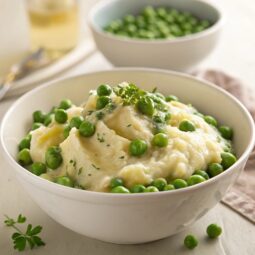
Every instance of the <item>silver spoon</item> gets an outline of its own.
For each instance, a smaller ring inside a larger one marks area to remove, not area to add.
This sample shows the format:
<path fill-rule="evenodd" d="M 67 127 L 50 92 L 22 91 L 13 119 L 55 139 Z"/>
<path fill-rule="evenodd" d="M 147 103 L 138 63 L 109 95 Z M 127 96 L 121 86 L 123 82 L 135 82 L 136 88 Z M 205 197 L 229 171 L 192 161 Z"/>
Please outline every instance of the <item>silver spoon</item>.
<path fill-rule="evenodd" d="M 13 65 L 5 76 L 0 84 L 0 100 L 4 97 L 7 92 L 12 86 L 14 81 L 16 81 L 24 77 L 32 72 L 44 67 L 48 65 L 53 62 L 53 61 L 48 58 L 44 49 L 43 48 L 39 48 L 39 49 L 27 56 L 18 63 Z"/>

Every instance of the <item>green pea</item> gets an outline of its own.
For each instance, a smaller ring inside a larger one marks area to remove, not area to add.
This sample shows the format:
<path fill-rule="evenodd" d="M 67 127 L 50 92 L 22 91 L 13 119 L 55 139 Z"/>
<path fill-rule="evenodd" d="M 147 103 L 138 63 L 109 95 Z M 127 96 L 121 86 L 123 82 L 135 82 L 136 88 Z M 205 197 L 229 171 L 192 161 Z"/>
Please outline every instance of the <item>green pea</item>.
<path fill-rule="evenodd" d="M 42 125 L 43 127 L 42 123 L 38 123 L 36 122 L 32 124 L 32 126 L 31 130 L 35 130 L 41 127 Z"/>
<path fill-rule="evenodd" d="M 176 21 L 180 24 L 184 23 L 186 18 L 185 17 L 184 15 L 180 14 L 176 17 Z"/>
<path fill-rule="evenodd" d="M 65 127 L 63 131 L 63 134 L 65 139 L 68 137 L 71 130 L 71 129 L 70 125 L 69 125 L 65 126 Z"/>
<path fill-rule="evenodd" d="M 187 31 L 191 31 L 192 29 L 192 25 L 189 23 L 185 23 L 181 24 L 182 28 Z"/>
<path fill-rule="evenodd" d="M 39 123 L 44 123 L 45 118 L 45 114 L 41 111 L 37 110 L 39 111 L 35 111 L 33 114 L 33 121 Z"/>
<path fill-rule="evenodd" d="M 138 184 L 137 184 L 130 188 L 131 193 L 143 193 L 145 190 L 146 189 L 144 185 Z"/>
<path fill-rule="evenodd" d="M 134 23 L 136 20 L 136 18 L 132 15 L 126 15 L 124 18 L 124 22 L 128 24 L 130 23 Z"/>
<path fill-rule="evenodd" d="M 115 33 L 120 30 L 123 24 L 123 21 L 121 20 L 116 20 L 112 21 L 109 25 L 109 26 L 106 27 L 106 31 L 113 33 Z"/>
<path fill-rule="evenodd" d="M 118 186 L 124 186 L 124 183 L 122 179 L 117 177 L 113 178 L 112 178 L 110 183 L 110 187 L 113 188 L 117 187 Z"/>
<path fill-rule="evenodd" d="M 188 185 L 190 186 L 206 181 L 206 179 L 200 175 L 193 175 L 189 177 L 187 181 Z"/>
<path fill-rule="evenodd" d="M 61 149 L 59 147 L 55 146 L 48 148 L 45 155 L 46 165 L 51 169 L 56 169 L 62 164 L 63 160 L 61 153 Z"/>
<path fill-rule="evenodd" d="M 182 121 L 179 125 L 179 129 L 182 131 L 187 132 L 191 132 L 195 131 L 195 127 L 193 123 L 191 121 L 186 120 Z"/>
<path fill-rule="evenodd" d="M 157 15 L 156 14 L 156 13 L 155 9 L 151 6 L 149 6 L 145 7 L 145 9 L 143 10 L 143 14 L 145 17 L 149 17 Z"/>
<path fill-rule="evenodd" d="M 194 28 L 194 32 L 197 33 L 202 32 L 204 29 L 204 27 L 200 25 L 201 26 L 198 26 Z"/>
<path fill-rule="evenodd" d="M 158 188 L 154 186 L 150 186 L 146 187 L 144 191 L 145 193 L 154 192 L 159 192 Z"/>
<path fill-rule="evenodd" d="M 57 177 L 56 179 L 56 183 L 64 186 L 70 187 L 74 187 L 74 183 L 73 182 L 69 177 L 65 176 L 60 176 L 62 177 Z"/>
<path fill-rule="evenodd" d="M 123 186 L 116 186 L 118 187 L 114 187 L 111 191 L 111 193 L 130 193 L 130 191 L 126 188 Z"/>
<path fill-rule="evenodd" d="M 169 95 L 165 97 L 166 101 L 168 102 L 175 101 L 179 101 L 178 97 L 177 97 L 174 95 Z"/>
<path fill-rule="evenodd" d="M 154 180 L 153 181 L 151 184 L 151 185 L 156 187 L 159 191 L 163 191 L 165 186 L 167 185 L 167 181 L 163 178 L 158 178 Z"/>
<path fill-rule="evenodd" d="M 84 120 L 85 119 L 81 116 L 76 116 L 71 119 L 69 124 L 71 128 L 75 127 L 75 128 L 79 129 L 79 128 L 81 124 Z"/>
<path fill-rule="evenodd" d="M 100 96 L 109 96 L 112 92 L 112 88 L 107 84 L 101 84 L 97 89 L 97 95 Z"/>
<path fill-rule="evenodd" d="M 189 17 L 187 20 L 193 27 L 197 25 L 198 24 L 198 20 L 194 17 Z"/>
<path fill-rule="evenodd" d="M 183 36 L 183 32 L 182 31 L 178 25 L 173 25 L 170 27 L 170 31 L 174 36 L 178 37 Z"/>
<path fill-rule="evenodd" d="M 182 179 L 175 179 L 172 183 L 173 186 L 174 184 L 175 189 L 179 189 L 187 187 L 188 185 L 186 181 Z"/>
<path fill-rule="evenodd" d="M 127 31 L 130 35 L 134 35 L 137 31 L 137 29 L 136 25 L 132 24 L 128 25 L 126 29 Z"/>
<path fill-rule="evenodd" d="M 98 98 L 96 104 L 96 109 L 98 110 L 103 109 L 106 105 L 110 103 L 111 101 L 110 97 L 106 96 L 101 96 L 99 97 Z"/>
<path fill-rule="evenodd" d="M 155 37 L 154 32 L 143 30 L 139 30 L 138 32 L 138 36 L 139 38 L 148 39 L 154 39 Z"/>
<path fill-rule="evenodd" d="M 158 16 L 162 18 L 165 18 L 167 14 L 168 13 L 166 8 L 162 7 L 159 8 L 158 7 L 156 11 Z"/>
<path fill-rule="evenodd" d="M 231 153 L 227 152 L 223 152 L 222 154 L 221 152 L 221 159 L 222 157 L 221 165 L 222 165 L 224 169 L 226 169 L 232 166 L 237 160 L 235 156 Z"/>
<path fill-rule="evenodd" d="M 227 126 L 223 126 L 219 127 L 219 130 L 223 138 L 230 140 L 233 138 L 233 129 Z"/>
<path fill-rule="evenodd" d="M 170 184 L 167 184 L 164 188 L 163 190 L 165 191 L 174 190 L 175 189 L 174 185 Z"/>
<path fill-rule="evenodd" d="M 57 109 L 55 112 L 55 121 L 61 124 L 65 123 L 67 121 L 68 117 L 68 116 L 65 110 L 63 109 Z"/>
<path fill-rule="evenodd" d="M 213 163 L 209 165 L 208 172 L 211 177 L 213 177 L 223 172 L 224 169 L 223 168 L 221 164 L 217 163 Z"/>
<path fill-rule="evenodd" d="M 133 156 L 140 156 L 144 154 L 147 150 L 148 146 L 146 142 L 144 140 L 138 139 L 136 139 L 132 141 L 129 146 L 129 153 Z"/>
<path fill-rule="evenodd" d="M 44 173 L 46 173 L 46 165 L 44 163 L 38 162 L 34 162 L 31 166 L 31 172 L 36 175 L 39 176 Z"/>
<path fill-rule="evenodd" d="M 221 235 L 222 231 L 222 228 L 216 224 L 210 224 L 207 228 L 206 232 L 207 232 L 208 237 L 214 239 Z"/>
<path fill-rule="evenodd" d="M 27 149 L 31 148 L 30 147 L 31 139 L 31 135 L 27 135 L 26 137 L 21 140 L 18 146 L 20 152 L 22 149 L 28 148 Z"/>
<path fill-rule="evenodd" d="M 165 21 L 169 24 L 173 24 L 175 19 L 174 18 L 172 15 L 169 14 L 165 17 Z"/>
<path fill-rule="evenodd" d="M 198 245 L 198 241 L 195 236 L 191 235 L 187 235 L 184 240 L 184 244 L 186 248 L 187 247 L 189 249 L 193 249 Z"/>
<path fill-rule="evenodd" d="M 138 102 L 137 105 L 138 110 L 142 113 L 150 117 L 153 115 L 154 111 L 154 104 L 153 100 L 149 97 L 147 96 L 142 97 Z"/>
<path fill-rule="evenodd" d="M 67 99 L 65 99 L 61 101 L 59 107 L 57 108 L 61 109 L 66 110 L 72 107 L 72 103 L 71 100 Z"/>
<path fill-rule="evenodd" d="M 54 115 L 52 114 L 47 114 L 44 121 L 44 125 L 47 126 L 52 123 L 52 122 Z"/>
<path fill-rule="evenodd" d="M 210 26 L 210 22 L 207 20 L 202 20 L 201 19 L 200 24 L 203 28 L 208 28 Z"/>
<path fill-rule="evenodd" d="M 206 180 L 210 179 L 209 178 L 209 176 L 206 171 L 198 170 L 194 172 L 194 175 L 199 175 L 201 176 Z"/>
<path fill-rule="evenodd" d="M 217 127 L 218 124 L 216 119 L 214 117 L 207 115 L 205 117 L 204 115 L 204 120 L 209 124 L 213 126 Z"/>
<path fill-rule="evenodd" d="M 20 152 L 19 150 L 18 157 L 18 161 L 22 166 L 26 166 L 31 164 L 32 162 L 32 160 L 30 154 L 30 150 L 27 148 L 22 149 Z"/>
<path fill-rule="evenodd" d="M 136 21 L 135 22 L 139 29 L 140 28 L 145 28 L 146 24 L 146 21 L 144 17 L 140 15 L 139 14 L 136 18 Z"/>
<path fill-rule="evenodd" d="M 79 128 L 79 131 L 80 135 L 85 136 L 83 137 L 88 137 L 93 136 L 96 130 L 96 128 L 94 124 L 86 120 L 84 120 L 81 124 Z"/>
<path fill-rule="evenodd" d="M 165 134 L 163 133 L 159 133 L 155 135 L 154 136 L 152 140 L 152 144 L 159 147 L 166 147 L 168 144 L 168 136 Z"/>

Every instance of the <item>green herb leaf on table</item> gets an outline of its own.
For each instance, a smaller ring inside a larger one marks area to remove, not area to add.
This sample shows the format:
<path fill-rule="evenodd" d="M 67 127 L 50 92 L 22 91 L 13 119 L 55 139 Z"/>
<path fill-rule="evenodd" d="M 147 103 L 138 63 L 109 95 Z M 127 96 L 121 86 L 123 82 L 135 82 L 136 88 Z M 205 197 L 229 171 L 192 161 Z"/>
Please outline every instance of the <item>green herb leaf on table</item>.
<path fill-rule="evenodd" d="M 32 250 L 35 247 L 44 246 L 45 244 L 42 240 L 38 235 L 42 230 L 42 226 L 39 225 L 34 227 L 30 224 L 27 225 L 26 232 L 24 232 L 19 228 L 17 226 L 18 224 L 22 224 L 26 222 L 26 217 L 25 217 L 21 214 L 20 214 L 17 219 L 16 221 L 8 216 L 6 215 L 5 214 L 6 219 L 4 222 L 7 227 L 12 227 L 12 228 L 17 231 L 13 233 L 11 237 L 13 241 L 13 248 L 16 250 L 20 251 L 24 251 L 28 245 Z"/>

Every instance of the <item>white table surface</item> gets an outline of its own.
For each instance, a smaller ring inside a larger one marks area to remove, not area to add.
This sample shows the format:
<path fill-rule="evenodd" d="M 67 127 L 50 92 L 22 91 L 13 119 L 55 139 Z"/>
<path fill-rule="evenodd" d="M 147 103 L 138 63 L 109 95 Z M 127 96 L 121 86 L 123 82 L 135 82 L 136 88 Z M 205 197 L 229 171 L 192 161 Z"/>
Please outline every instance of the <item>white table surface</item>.
<path fill-rule="evenodd" d="M 255 254 L 255 230 L 254 225 L 239 215 L 222 204 L 219 204 L 193 226 L 182 233 L 166 239 L 148 244 L 138 245 L 117 245 L 105 243 L 82 236 L 67 229 L 55 222 L 34 203 L 16 180 L 4 159 L 0 148 L 0 170 L 1 174 L 0 183 L 0 255 L 16 254 L 12 247 L 11 238 L 12 230 L 4 226 L 3 222 L 5 214 L 15 217 L 21 212 L 28 217 L 28 221 L 34 224 L 39 224 L 43 226 L 42 238 L 46 242 L 46 246 L 32 251 L 26 251 L 21 254 L 74 255 L 84 254 L 89 255 L 124 255 L 131 254 L 148 255 L 152 254 L 167 255 L 175 254 L 206 255 L 251 255 Z M 255 34 L 253 33 L 255 22 L 255 7 L 254 0 L 230 1 L 224 0 L 218 1 L 227 14 L 228 18 L 222 38 L 221 42 L 213 54 L 205 61 L 201 67 L 211 67 L 224 70 L 242 79 L 248 86 L 252 87 L 255 80 Z M 90 58 L 86 60 L 78 66 L 64 74 L 62 78 L 101 69 L 110 69 L 111 65 L 106 61 L 100 53 L 96 52 Z M 223 234 L 218 240 L 208 241 L 205 237 L 205 230 L 207 225 L 214 222 L 220 224 L 223 228 Z M 195 250 L 191 251 L 184 249 L 182 245 L 184 236 L 189 233 L 193 233 L 199 238 L 200 244 Z M 0 103 L 0 121 L 6 111 L 16 99 L 10 99 Z"/>

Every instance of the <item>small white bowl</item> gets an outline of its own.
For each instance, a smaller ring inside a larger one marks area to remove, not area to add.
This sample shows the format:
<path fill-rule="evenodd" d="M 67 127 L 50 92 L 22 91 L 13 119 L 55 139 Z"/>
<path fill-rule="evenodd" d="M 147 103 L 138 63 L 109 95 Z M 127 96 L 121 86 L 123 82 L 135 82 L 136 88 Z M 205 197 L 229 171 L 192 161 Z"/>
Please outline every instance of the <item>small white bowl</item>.
<path fill-rule="evenodd" d="M 180 71 L 187 71 L 193 68 L 210 54 L 217 44 L 222 26 L 222 13 L 218 7 L 211 3 L 199 0 L 110 0 L 99 2 L 91 11 L 89 17 L 89 22 L 95 42 L 98 48 L 107 59 L 115 66 L 130 66 L 151 67 L 169 69 Z M 173 39 L 162 39 L 152 40 L 136 39 L 120 37 L 104 32 L 103 28 L 113 20 L 121 18 L 127 14 L 136 14 L 148 5 L 173 7 L 179 10 L 188 11 L 200 18 L 209 20 L 214 23 L 210 28 L 198 33 Z"/>
<path fill-rule="evenodd" d="M 118 69 L 110 71 L 105 71 L 87 74 L 48 84 L 35 89 L 20 98 L 7 112 L 2 122 L 2 126 L 0 135 L 4 153 L 10 165 L 10 169 L 38 205 L 50 216 L 61 224 L 74 231 L 87 236 L 109 242 L 125 244 L 149 242 L 169 236 L 181 231 L 205 214 L 220 201 L 227 190 L 234 182 L 242 170 L 254 144 L 254 126 L 252 118 L 246 109 L 231 95 L 213 85 L 184 74 L 150 69 Z M 31 117 L 34 110 L 41 109 L 47 112 L 63 98 L 69 98 L 77 105 L 85 100 L 90 90 L 96 88 L 99 84 L 106 83 L 114 85 L 126 80 L 132 82 L 145 89 L 150 90 L 157 86 L 159 91 L 166 95 L 174 94 L 186 103 L 191 103 L 202 112 L 215 116 L 221 122 L 234 128 L 234 145 L 238 160 L 234 165 L 221 174 L 201 184 L 183 189 L 166 192 L 137 194 L 115 194 L 94 192 L 65 187 L 48 181 L 34 175 L 22 167 L 16 162 L 17 144 L 26 133 L 31 125 Z"/>

